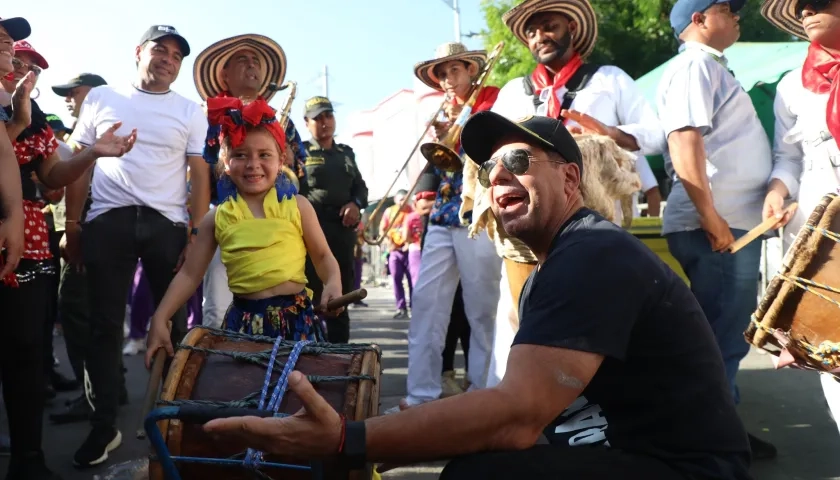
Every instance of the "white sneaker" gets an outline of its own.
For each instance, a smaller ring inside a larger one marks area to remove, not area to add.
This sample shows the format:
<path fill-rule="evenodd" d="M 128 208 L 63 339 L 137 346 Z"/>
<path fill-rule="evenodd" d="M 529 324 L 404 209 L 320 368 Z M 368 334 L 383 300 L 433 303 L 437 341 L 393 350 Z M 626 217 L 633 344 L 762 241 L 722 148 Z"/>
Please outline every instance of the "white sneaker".
<path fill-rule="evenodd" d="M 132 339 L 127 341 L 123 349 L 123 355 L 131 356 L 136 355 L 146 350 L 146 343 L 145 339 Z"/>

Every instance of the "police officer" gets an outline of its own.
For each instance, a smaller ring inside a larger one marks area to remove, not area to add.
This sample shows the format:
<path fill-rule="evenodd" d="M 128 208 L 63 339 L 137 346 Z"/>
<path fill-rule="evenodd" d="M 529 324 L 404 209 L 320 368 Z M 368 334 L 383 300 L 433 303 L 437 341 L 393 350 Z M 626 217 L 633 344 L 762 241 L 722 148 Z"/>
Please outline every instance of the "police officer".
<path fill-rule="evenodd" d="M 360 212 L 368 206 L 368 189 L 356 164 L 354 151 L 348 146 L 334 142 L 335 126 L 334 108 L 327 97 L 317 96 L 306 100 L 304 118 L 312 139 L 303 143 L 308 156 L 305 162 L 305 180 L 301 182 L 301 194 L 307 197 L 314 207 L 331 250 L 340 267 L 343 293 L 352 292 L 354 284 L 354 250 L 357 238 L 356 227 L 361 219 Z M 349 315 L 345 309 L 338 317 L 328 319 L 328 341 L 332 343 L 347 343 L 349 339 Z M 306 274 L 314 294 L 313 302 L 318 304 L 323 286 L 309 257 L 306 266 Z"/>

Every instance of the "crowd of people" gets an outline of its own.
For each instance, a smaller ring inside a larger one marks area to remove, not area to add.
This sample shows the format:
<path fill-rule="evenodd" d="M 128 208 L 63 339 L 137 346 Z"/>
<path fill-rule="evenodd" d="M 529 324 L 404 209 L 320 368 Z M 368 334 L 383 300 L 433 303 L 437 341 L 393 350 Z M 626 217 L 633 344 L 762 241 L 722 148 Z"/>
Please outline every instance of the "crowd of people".
<path fill-rule="evenodd" d="M 788 73 L 777 87 L 775 139 L 768 138 L 749 97 L 727 66 L 725 51 L 739 39 L 738 12 L 746 0 L 677 0 L 669 18 L 681 49 L 663 74 L 653 106 L 621 68 L 586 61 L 597 41 L 598 17 L 588 0 L 524 0 L 501 18 L 539 63 L 531 74 L 473 92 L 475 81 L 488 62 L 488 53 L 447 42 L 413 69 L 417 79 L 447 96 L 446 108 L 429 135 L 442 140 L 473 97 L 470 116 L 455 146 L 465 165 L 455 172 L 428 165 L 412 192 L 399 191 L 381 218 L 363 218 L 369 195 L 351 147 L 335 142 L 334 106 L 326 96 L 307 99 L 301 114 L 312 138 L 304 143 L 293 121 L 267 105 L 285 79 L 287 59 L 282 47 L 267 36 L 248 34 L 220 40 L 197 54 L 194 69 L 201 105 L 171 90 L 191 45 L 172 25 L 154 25 L 143 33 L 134 52 L 137 70 L 132 83 L 112 85 L 90 72 L 51 89 L 65 100 L 75 122 L 71 128 L 41 110 L 31 94 L 48 62 L 27 40 L 31 26 L 24 18 L 0 19 L 0 67 L 3 107 L 0 137 L 0 300 L 7 317 L 0 353 L 0 376 L 9 425 L 9 480 L 58 479 L 45 464 L 42 442 L 44 401 L 58 391 L 85 390 L 62 411 L 48 416 L 55 423 L 89 421 L 92 429 L 72 460 L 79 469 L 103 464 L 123 440 L 115 419 L 127 399 L 122 355 L 146 351 L 146 366 L 160 348 L 170 355 L 191 326 L 201 324 L 257 335 L 335 343 L 351 342 L 348 309 L 329 310 L 327 302 L 360 287 L 364 228 L 382 235 L 396 303 L 395 319 L 409 319 L 407 396 L 385 415 L 351 423 L 339 416 L 298 372 L 289 376 L 289 388 L 303 401 L 307 413 L 284 419 L 233 418 L 208 422 L 204 429 L 220 438 L 231 437 L 264 451 L 317 459 L 336 455 L 354 469 L 368 462 L 404 463 L 451 458 L 441 478 L 601 478 L 748 479 L 750 461 L 775 457 L 776 447 L 747 432 L 738 416 L 737 371 L 750 348 L 742 336 L 756 307 L 760 243 L 729 253 L 731 243 L 767 218 L 776 218 L 786 249 L 823 194 L 840 190 L 834 163 L 839 141 L 840 0 L 763 0 L 762 13 L 773 26 L 811 42 L 803 67 Z M 660 194 L 645 156 L 663 154 L 672 186 L 663 215 L 663 232 L 690 285 L 627 231 L 620 197 L 595 203 L 584 186 L 594 161 L 580 148 L 587 135 L 612 144 L 621 155 L 596 161 L 631 162 L 651 215 L 658 215 Z M 58 318 L 75 379 L 57 373 L 52 353 L 53 326 Z M 840 388 L 834 375 L 822 374 L 823 391 L 836 419 L 840 412 Z M 460 341 L 468 372 L 462 384 L 455 381 L 453 356 Z M 795 199 L 801 208 L 792 216 L 783 207 Z M 123 332 L 130 308 L 130 333 Z"/>

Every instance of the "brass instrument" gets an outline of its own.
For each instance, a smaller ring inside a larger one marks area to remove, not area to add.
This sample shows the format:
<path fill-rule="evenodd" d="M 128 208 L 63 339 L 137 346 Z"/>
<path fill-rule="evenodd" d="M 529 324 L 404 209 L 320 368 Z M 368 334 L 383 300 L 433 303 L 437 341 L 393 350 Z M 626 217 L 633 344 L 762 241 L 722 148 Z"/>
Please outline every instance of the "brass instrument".
<path fill-rule="evenodd" d="M 370 215 L 369 219 L 376 219 L 385 202 L 389 197 L 391 191 L 399 179 L 400 176 L 407 166 L 423 139 L 430 126 L 432 126 L 438 117 L 443 111 L 446 104 L 449 100 L 445 95 L 444 99 L 437 110 L 427 123 L 424 129 L 400 170 L 398 172 L 393 181 Z M 414 183 L 408 191 L 405 197 L 390 219 L 389 225 L 392 225 L 400 212 L 408 201 L 417 185 L 424 172 L 428 167 L 428 163 L 425 168 L 417 176 Z M 381 245 L 388 232 L 381 232 L 377 237 L 373 238 L 368 237 L 368 227 L 363 232 L 363 240 L 370 245 Z M 379 230 L 377 227 L 375 231 Z"/>
<path fill-rule="evenodd" d="M 288 81 L 276 90 L 280 91 L 290 87 L 290 92 L 283 107 L 278 116 L 278 120 L 284 132 L 285 132 L 289 122 L 289 118 L 292 104 L 295 98 L 296 92 L 296 82 L 292 81 Z M 293 169 L 288 166 L 284 161 L 281 167 L 282 173 L 286 175 L 299 191 L 300 187 L 299 179 Z M 287 148 L 291 148 L 289 145 Z"/>
<path fill-rule="evenodd" d="M 474 84 L 470 94 L 459 115 L 445 137 L 440 143 L 432 142 L 423 144 L 420 148 L 421 153 L 427 161 L 441 170 L 451 172 L 461 171 L 463 165 L 461 157 L 454 151 L 454 147 L 458 142 L 464 125 L 471 115 L 473 107 L 480 92 L 487 80 L 504 47 L 504 42 L 499 42 L 488 57 L 485 65 L 479 77 Z"/>

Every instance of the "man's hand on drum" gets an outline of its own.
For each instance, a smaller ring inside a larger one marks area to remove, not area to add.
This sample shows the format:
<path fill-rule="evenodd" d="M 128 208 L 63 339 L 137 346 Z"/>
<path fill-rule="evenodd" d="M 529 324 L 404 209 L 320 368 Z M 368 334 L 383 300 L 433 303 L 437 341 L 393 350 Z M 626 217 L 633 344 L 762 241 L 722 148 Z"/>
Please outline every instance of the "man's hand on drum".
<path fill-rule="evenodd" d="M 264 452 L 304 458 L 328 458 L 338 453 L 341 440 L 342 421 L 335 409 L 321 396 L 317 393 L 312 385 L 300 371 L 294 371 L 289 375 L 288 388 L 300 398 L 304 407 L 293 416 L 281 418 L 238 417 L 213 420 L 204 425 L 204 430 L 220 441 L 230 441 L 241 443 Z"/>
<path fill-rule="evenodd" d="M 151 369 L 152 359 L 159 348 L 164 348 L 169 357 L 174 356 L 174 349 L 171 341 L 169 328 L 165 322 L 156 322 L 152 318 L 147 339 L 147 350 L 145 356 L 145 364 L 147 369 Z"/>
<path fill-rule="evenodd" d="M 787 212 L 784 205 L 784 200 L 788 197 L 789 193 L 788 188 L 778 179 L 773 179 L 769 185 L 768 192 L 765 198 L 762 213 L 762 219 L 765 220 L 771 217 L 776 217 L 779 221 L 771 228 L 777 229 L 786 225 L 790 220 L 792 216 L 792 212 Z"/>
<path fill-rule="evenodd" d="M 325 284 L 322 293 L 319 308 L 324 313 L 329 316 L 336 316 L 343 312 L 344 307 L 334 310 L 329 310 L 327 306 L 329 302 L 342 296 L 342 286 L 340 281 L 332 281 Z"/>

